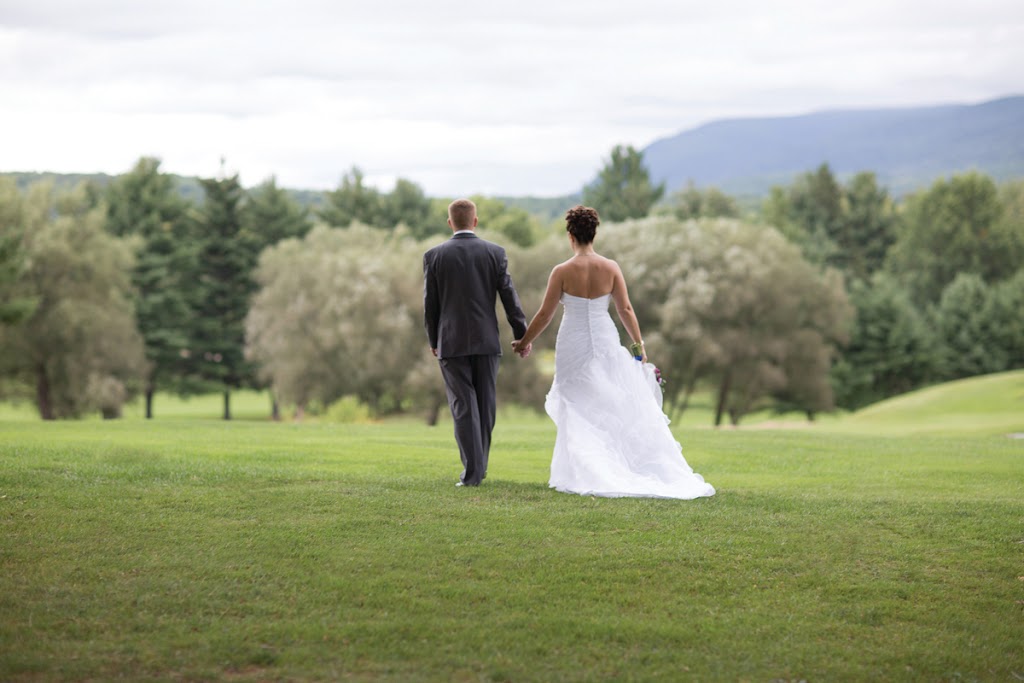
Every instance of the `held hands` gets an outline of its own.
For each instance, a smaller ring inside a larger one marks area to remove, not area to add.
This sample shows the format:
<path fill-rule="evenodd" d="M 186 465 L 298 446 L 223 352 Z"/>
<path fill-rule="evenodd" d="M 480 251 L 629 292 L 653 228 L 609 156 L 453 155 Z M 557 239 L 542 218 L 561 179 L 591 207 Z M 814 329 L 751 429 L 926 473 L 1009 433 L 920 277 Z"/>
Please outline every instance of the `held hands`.
<path fill-rule="evenodd" d="M 532 349 L 532 343 L 521 344 L 521 340 L 515 340 L 511 342 L 513 350 L 519 357 L 524 359 L 528 357 Z"/>

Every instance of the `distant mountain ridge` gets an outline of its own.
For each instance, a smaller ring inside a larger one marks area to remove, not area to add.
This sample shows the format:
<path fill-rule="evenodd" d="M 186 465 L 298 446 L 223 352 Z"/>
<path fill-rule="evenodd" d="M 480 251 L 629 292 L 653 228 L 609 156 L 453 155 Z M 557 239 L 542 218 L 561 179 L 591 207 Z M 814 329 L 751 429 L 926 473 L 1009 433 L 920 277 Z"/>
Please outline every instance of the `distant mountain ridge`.
<path fill-rule="evenodd" d="M 644 159 L 654 181 L 666 183 L 669 194 L 691 180 L 700 187 L 716 186 L 724 191 L 752 201 L 767 194 L 773 185 L 788 185 L 794 177 L 827 162 L 840 180 L 861 171 L 874 171 L 881 183 L 898 196 L 929 186 L 937 178 L 976 169 L 1000 181 L 1024 177 L 1024 94 L 976 104 L 865 110 L 835 110 L 795 116 L 717 120 L 657 141 L 643 149 Z M 47 179 L 63 190 L 85 180 L 104 186 L 118 176 L 102 173 L 0 172 L 0 176 L 13 177 L 20 188 Z M 562 215 L 566 207 L 581 199 L 578 192 L 556 197 L 498 197 L 502 201 L 548 219 Z M 198 177 L 174 176 L 180 193 L 191 201 L 200 202 L 203 194 Z M 285 188 L 300 205 L 316 209 L 324 202 L 324 191 Z"/>
<path fill-rule="evenodd" d="M 938 177 L 975 169 L 1001 180 L 1024 176 L 1024 96 L 1012 96 L 977 104 L 891 109 L 828 111 L 788 117 L 738 119 L 715 121 L 654 142 L 644 149 L 644 160 L 655 182 L 665 182 L 669 192 L 684 186 L 691 179 L 697 186 L 716 186 L 729 193 L 744 195 L 764 195 L 775 184 L 788 184 L 797 175 L 827 162 L 837 176 L 844 177 L 860 171 L 874 171 L 885 186 L 898 195 L 929 185 Z"/>

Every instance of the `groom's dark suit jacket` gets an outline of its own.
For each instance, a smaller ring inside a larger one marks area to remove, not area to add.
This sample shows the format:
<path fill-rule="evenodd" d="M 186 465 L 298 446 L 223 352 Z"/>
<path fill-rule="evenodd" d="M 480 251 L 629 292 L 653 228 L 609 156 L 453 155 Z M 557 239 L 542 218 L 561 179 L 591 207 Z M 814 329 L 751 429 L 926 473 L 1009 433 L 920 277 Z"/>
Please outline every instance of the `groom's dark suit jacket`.
<path fill-rule="evenodd" d="M 526 332 L 526 320 L 507 268 L 507 255 L 502 247 L 484 240 L 471 233 L 454 234 L 444 243 L 427 251 L 424 257 L 424 321 L 430 347 L 438 350 L 438 358 L 477 355 L 501 355 L 501 349 L 495 305 L 495 295 L 500 298 L 515 339 L 521 338 Z"/>

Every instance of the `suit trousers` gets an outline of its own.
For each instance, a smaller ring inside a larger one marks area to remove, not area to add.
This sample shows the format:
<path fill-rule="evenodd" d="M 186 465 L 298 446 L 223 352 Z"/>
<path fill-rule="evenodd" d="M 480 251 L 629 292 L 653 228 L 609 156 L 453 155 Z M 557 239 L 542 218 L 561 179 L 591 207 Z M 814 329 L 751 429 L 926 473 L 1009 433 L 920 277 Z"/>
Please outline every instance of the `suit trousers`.
<path fill-rule="evenodd" d="M 460 479 L 464 485 L 479 485 L 486 475 L 492 431 L 495 423 L 496 403 L 496 385 L 499 362 L 499 355 L 471 355 L 444 358 L 439 361 L 446 388 L 447 396 L 454 423 L 454 432 L 464 469 Z"/>

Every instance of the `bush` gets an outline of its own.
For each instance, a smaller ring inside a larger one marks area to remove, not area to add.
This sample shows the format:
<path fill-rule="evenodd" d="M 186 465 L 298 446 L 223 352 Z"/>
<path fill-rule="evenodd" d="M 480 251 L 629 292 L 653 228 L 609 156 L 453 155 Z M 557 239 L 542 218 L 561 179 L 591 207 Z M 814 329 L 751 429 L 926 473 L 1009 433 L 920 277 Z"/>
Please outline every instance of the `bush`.
<path fill-rule="evenodd" d="M 370 409 L 355 396 L 344 396 L 328 406 L 322 417 L 324 422 L 345 423 L 354 423 L 363 424 L 373 422 Z"/>

